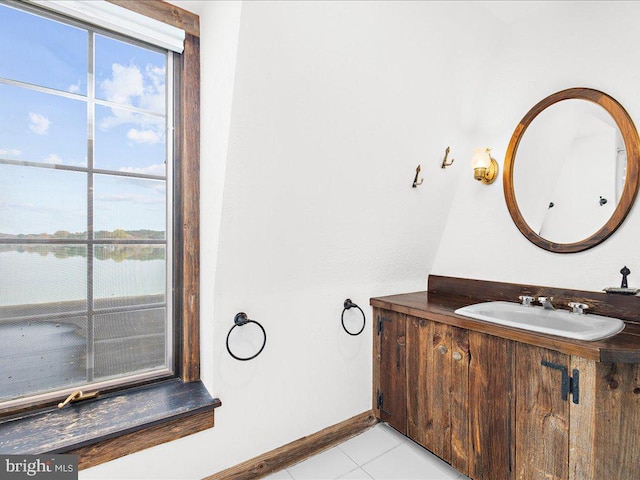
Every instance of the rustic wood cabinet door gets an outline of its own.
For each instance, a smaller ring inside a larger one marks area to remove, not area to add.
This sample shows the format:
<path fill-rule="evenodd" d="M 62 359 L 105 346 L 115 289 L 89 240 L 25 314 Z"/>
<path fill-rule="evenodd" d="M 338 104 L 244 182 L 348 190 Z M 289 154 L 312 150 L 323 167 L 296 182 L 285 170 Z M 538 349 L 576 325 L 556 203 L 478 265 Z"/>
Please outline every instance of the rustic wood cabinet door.
<path fill-rule="evenodd" d="M 579 404 L 570 403 L 570 433 L 569 480 L 637 480 L 640 476 L 640 364 L 601 363 L 572 356 L 572 369 L 578 369 L 580 373 L 580 399 Z"/>
<path fill-rule="evenodd" d="M 465 475 L 469 475 L 470 469 L 471 444 L 469 414 L 469 376 L 470 356 L 468 330 L 452 327 L 452 351 L 451 355 L 452 361 L 451 412 L 451 430 L 452 434 L 451 443 L 451 465 Z"/>
<path fill-rule="evenodd" d="M 407 316 L 407 435 L 464 473 L 468 473 L 468 361 L 468 344 L 466 331 L 453 327 L 419 318 Z"/>
<path fill-rule="evenodd" d="M 407 408 L 408 436 L 446 461 L 451 462 L 451 392 L 452 378 L 450 353 L 452 340 L 450 327 L 444 324 L 436 323 L 419 318 L 407 317 L 407 370 L 408 404 Z"/>
<path fill-rule="evenodd" d="M 406 322 L 405 315 L 398 313 L 380 309 L 374 309 L 374 357 L 373 372 L 374 386 L 373 390 L 374 396 L 374 410 L 378 418 L 387 423 L 400 432 L 406 435 L 406 352 L 405 329 Z"/>
<path fill-rule="evenodd" d="M 516 431 L 515 436 L 516 460 L 516 480 L 568 480 L 569 439 L 569 417 L 572 394 L 563 399 L 562 386 L 563 373 L 560 367 L 567 368 L 565 375 L 570 375 L 570 357 L 555 351 L 523 344 L 517 342 L 515 350 Z"/>
<path fill-rule="evenodd" d="M 501 338 L 470 331 L 468 332 L 470 357 L 469 372 L 469 411 L 471 446 L 471 455 L 468 475 L 475 480 L 513 480 L 514 452 L 513 432 L 515 428 L 513 411 L 514 359 L 514 342 Z"/>

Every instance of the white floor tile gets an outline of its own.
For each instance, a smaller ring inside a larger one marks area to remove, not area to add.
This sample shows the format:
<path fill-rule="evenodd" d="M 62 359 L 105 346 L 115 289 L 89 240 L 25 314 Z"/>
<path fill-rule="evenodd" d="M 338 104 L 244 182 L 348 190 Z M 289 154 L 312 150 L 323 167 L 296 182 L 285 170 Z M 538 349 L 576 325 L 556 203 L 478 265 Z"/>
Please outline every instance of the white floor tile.
<path fill-rule="evenodd" d="M 430 452 L 386 424 L 381 423 L 332 449 L 321 453 L 287 469 L 267 476 L 265 480 L 437 480 L 470 480 Z"/>
<path fill-rule="evenodd" d="M 341 450 L 337 447 L 334 447 L 289 468 L 288 471 L 295 480 L 333 480 L 357 468 L 359 466 L 352 460 Z"/>
<path fill-rule="evenodd" d="M 400 444 L 401 440 L 389 432 L 381 423 L 357 436 L 350 439 L 338 446 L 343 451 L 355 462 L 359 465 L 362 465 L 381 455 Z"/>
<path fill-rule="evenodd" d="M 267 476 L 262 479 L 264 480 L 291 480 L 294 478 L 285 470 L 281 470 L 283 471 L 276 472 Z"/>
<path fill-rule="evenodd" d="M 399 432 L 388 424 L 383 422 L 381 422 L 376 425 L 376 426 L 400 441 L 401 442 L 405 442 L 406 440 L 410 440 L 406 436 Z"/>
<path fill-rule="evenodd" d="M 431 463 L 438 468 L 448 475 L 452 478 L 459 479 L 461 474 L 460 472 L 444 461 L 420 445 L 407 438 L 407 444 L 414 449 L 414 451 L 424 458 L 427 461 Z M 463 476 L 462 480 L 468 478 Z"/>
<path fill-rule="evenodd" d="M 365 471 L 360 468 L 358 468 L 338 478 L 341 480 L 372 480 L 372 476 L 371 478 Z"/>
<path fill-rule="evenodd" d="M 362 466 L 363 470 L 376 480 L 456 480 L 460 476 L 459 472 L 451 473 L 445 471 L 434 462 L 426 457 L 416 452 L 415 448 L 406 444 L 403 444 Z"/>

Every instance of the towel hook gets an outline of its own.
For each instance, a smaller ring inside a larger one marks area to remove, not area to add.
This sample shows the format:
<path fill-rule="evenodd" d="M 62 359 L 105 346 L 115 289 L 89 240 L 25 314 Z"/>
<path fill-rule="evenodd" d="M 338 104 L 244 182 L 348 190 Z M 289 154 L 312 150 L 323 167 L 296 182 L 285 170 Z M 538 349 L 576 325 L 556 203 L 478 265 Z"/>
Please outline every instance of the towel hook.
<path fill-rule="evenodd" d="M 341 319 L 342 325 L 345 332 L 352 336 L 356 336 L 360 334 L 364 330 L 366 322 L 366 317 L 364 313 L 360 307 L 349 299 L 346 299 L 343 304 L 344 308 L 342 312 Z M 363 317 L 363 321 L 362 328 L 358 332 L 354 333 L 348 330 L 345 325 L 344 320 L 344 313 L 351 308 L 357 308 L 361 313 Z"/>
<path fill-rule="evenodd" d="M 450 151 L 450 147 L 448 146 L 445 151 L 445 155 L 441 165 L 441 168 L 444 169 L 449 166 L 450 166 L 454 163 L 455 159 L 452 158 L 450 162 L 447 162 L 447 158 Z"/>
<path fill-rule="evenodd" d="M 418 165 L 416 169 L 416 172 L 412 186 L 412 188 L 415 188 L 423 183 L 424 179 L 422 177 L 418 182 L 418 177 L 420 173 L 421 169 L 421 165 Z"/>
<path fill-rule="evenodd" d="M 254 320 L 249 319 L 246 313 L 240 312 L 235 315 L 234 320 L 234 324 L 229 331 L 226 340 L 226 347 L 229 354 L 235 359 L 241 361 L 247 361 L 255 358 L 262 352 L 265 347 L 267 339 L 266 331 L 260 323 Z M 251 356 L 247 357 L 240 357 L 234 354 L 231 350 L 229 344 L 229 339 L 232 332 L 236 327 L 240 327 L 250 323 L 256 324 L 261 330 L 264 337 L 263 343 L 258 352 Z"/>

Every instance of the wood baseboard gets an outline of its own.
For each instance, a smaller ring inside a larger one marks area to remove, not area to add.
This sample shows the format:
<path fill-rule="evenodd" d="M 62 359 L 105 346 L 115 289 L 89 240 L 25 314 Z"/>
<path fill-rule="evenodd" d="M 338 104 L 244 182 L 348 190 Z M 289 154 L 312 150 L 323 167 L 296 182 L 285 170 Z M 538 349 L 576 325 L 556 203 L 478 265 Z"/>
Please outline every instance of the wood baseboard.
<path fill-rule="evenodd" d="M 248 480 L 257 479 L 288 467 L 305 459 L 332 447 L 366 430 L 379 422 L 372 411 L 366 411 L 349 419 L 308 436 L 303 437 L 288 444 L 208 477 L 202 480 Z"/>

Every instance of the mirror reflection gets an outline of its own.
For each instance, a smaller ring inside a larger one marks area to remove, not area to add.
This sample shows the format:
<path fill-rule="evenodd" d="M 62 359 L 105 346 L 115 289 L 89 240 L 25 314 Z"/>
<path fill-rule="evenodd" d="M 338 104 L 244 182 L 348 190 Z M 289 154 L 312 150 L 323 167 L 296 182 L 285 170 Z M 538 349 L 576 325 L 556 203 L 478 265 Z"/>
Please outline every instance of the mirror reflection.
<path fill-rule="evenodd" d="M 625 183 L 627 159 L 623 137 L 613 117 L 599 104 L 579 99 L 567 99 L 547 107 L 532 121 L 521 138 L 517 153 L 517 161 L 513 166 L 513 186 L 518 207 L 524 219 L 533 232 L 549 241 L 557 243 L 574 243 L 589 237 L 599 231 L 612 216 L 620 199 Z"/>
<path fill-rule="evenodd" d="M 506 205 L 515 225 L 526 238 L 540 248 L 557 253 L 573 253 L 583 251 L 600 244 L 613 234 L 623 222 L 635 201 L 640 183 L 640 138 L 631 118 L 621 104 L 603 92 L 587 88 L 571 88 L 549 95 L 530 109 L 515 128 L 505 156 L 503 182 Z"/>

